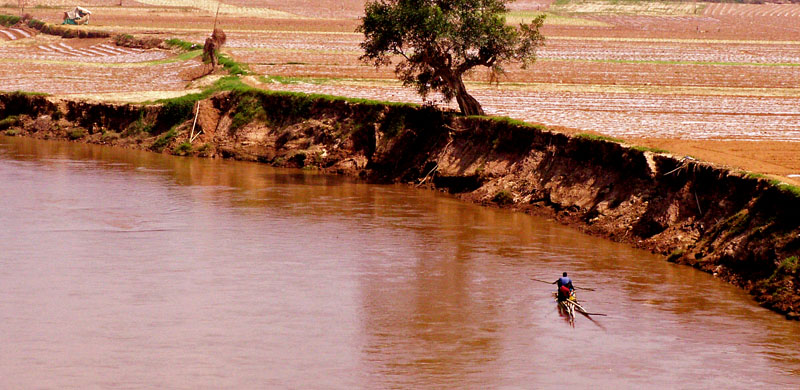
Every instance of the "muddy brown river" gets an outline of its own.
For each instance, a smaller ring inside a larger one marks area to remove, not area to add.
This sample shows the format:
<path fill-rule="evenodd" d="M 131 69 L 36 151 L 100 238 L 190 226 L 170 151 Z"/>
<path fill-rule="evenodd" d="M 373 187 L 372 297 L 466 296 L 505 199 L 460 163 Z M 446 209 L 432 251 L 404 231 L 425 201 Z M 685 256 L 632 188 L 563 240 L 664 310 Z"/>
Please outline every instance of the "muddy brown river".
<path fill-rule="evenodd" d="M 585 235 L 548 220 L 464 203 L 442 194 L 395 185 L 369 185 L 346 178 L 240 162 L 184 158 L 70 143 L 0 137 L 0 389 L 550 389 L 577 388 L 626 389 L 792 389 L 800 387 L 800 325 L 759 307 L 746 293 L 693 269 L 668 263 L 660 257 Z M 596 291 L 578 291 L 588 310 L 608 315 L 576 318 L 573 326 L 559 313 L 550 293 L 555 288 L 530 278 L 554 280 L 564 271 L 569 271 L 576 284 Z"/>

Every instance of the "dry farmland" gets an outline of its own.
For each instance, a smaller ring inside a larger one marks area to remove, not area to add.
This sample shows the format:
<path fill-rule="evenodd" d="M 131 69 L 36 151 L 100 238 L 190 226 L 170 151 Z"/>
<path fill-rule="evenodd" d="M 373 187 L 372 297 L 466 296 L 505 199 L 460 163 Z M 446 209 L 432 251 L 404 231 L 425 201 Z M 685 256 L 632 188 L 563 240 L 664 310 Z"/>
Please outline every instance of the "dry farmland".
<path fill-rule="evenodd" d="M 483 70 L 470 75 L 468 87 L 491 114 L 543 123 L 561 131 L 599 133 L 639 144 L 746 169 L 781 176 L 783 180 L 796 182 L 800 170 L 800 109 L 800 4 L 735 4 L 731 3 L 578 1 L 563 2 L 521 0 L 511 4 L 510 21 L 525 21 L 544 11 L 548 16 L 544 30 L 547 40 L 536 64 L 526 70 L 512 65 L 498 83 L 490 84 Z M 420 97 L 396 83 L 391 68 L 376 69 L 359 62 L 361 36 L 355 32 L 365 0 L 226 0 L 221 5 L 215 0 L 176 0 L 110 1 L 90 0 L 80 3 L 93 11 L 91 28 L 144 37 L 177 38 L 201 43 L 210 32 L 219 5 L 219 24 L 229 35 L 225 51 L 255 73 L 246 82 L 267 89 L 322 93 L 393 101 L 422 102 Z M 66 39 L 5 27 L 0 32 L 0 90 L 24 90 L 76 96 L 117 99 L 121 92 L 139 92 L 141 96 L 179 93 L 188 87 L 187 73 L 199 66 L 198 59 L 161 49 L 139 50 L 116 47 L 110 40 Z M 64 0 L 31 0 L 27 10 L 37 18 L 51 22 L 59 22 L 61 13 L 75 4 Z M 0 7 L 0 13 L 15 14 L 17 9 Z M 428 101 L 447 106 L 431 95 Z"/>

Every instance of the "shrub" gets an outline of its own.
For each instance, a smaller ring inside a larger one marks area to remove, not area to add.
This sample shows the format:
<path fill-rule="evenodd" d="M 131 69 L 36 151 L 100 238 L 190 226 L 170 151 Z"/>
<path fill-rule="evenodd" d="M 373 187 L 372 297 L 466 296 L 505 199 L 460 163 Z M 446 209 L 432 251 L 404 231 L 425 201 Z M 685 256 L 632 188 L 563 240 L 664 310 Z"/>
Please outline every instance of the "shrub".
<path fill-rule="evenodd" d="M 190 142 L 182 142 L 173 152 L 173 154 L 183 156 L 187 155 L 192 153 L 193 148 Z"/>
<path fill-rule="evenodd" d="M 163 134 L 155 141 L 151 147 L 151 149 L 155 151 L 160 152 L 174 139 L 177 134 L 177 129 L 173 127 L 173 128 Z"/>
<path fill-rule="evenodd" d="M 7 136 L 15 136 L 19 134 L 19 131 L 14 129 L 10 129 L 8 130 L 7 130 L 3 133 Z"/>
<path fill-rule="evenodd" d="M 787 258 L 780 263 L 778 269 L 783 271 L 786 275 L 793 275 L 797 273 L 800 268 L 800 260 L 796 255 L 791 257 Z"/>
<path fill-rule="evenodd" d="M 69 131 L 67 135 L 70 140 L 75 140 L 80 139 L 88 135 L 88 131 L 86 129 L 80 128 L 76 128 L 76 129 Z"/>
<path fill-rule="evenodd" d="M 236 114 L 232 117 L 231 130 L 235 130 L 242 127 L 256 118 L 263 120 L 265 117 L 266 113 L 260 101 L 257 97 L 250 95 L 243 95 L 239 101 L 236 108 Z"/>
<path fill-rule="evenodd" d="M 19 17 L 10 15 L 0 15 L 0 25 L 9 26 L 15 25 L 16 24 L 21 20 Z"/>
<path fill-rule="evenodd" d="M 198 155 L 203 157 L 210 156 L 213 152 L 214 149 L 212 145 L 208 143 L 205 143 L 199 148 L 197 150 Z"/>
<path fill-rule="evenodd" d="M 0 121 L 0 130 L 6 129 L 19 123 L 19 119 L 18 116 L 10 116 L 1 120 Z"/>
<path fill-rule="evenodd" d="M 159 112 L 155 130 L 173 127 L 192 117 L 194 106 L 197 100 L 196 96 L 189 95 L 163 101 L 163 107 Z"/>
<path fill-rule="evenodd" d="M 32 19 L 27 22 L 29 27 L 34 28 L 38 30 L 41 30 L 47 24 L 42 21 L 36 19 Z"/>
<path fill-rule="evenodd" d="M 132 123 L 122 132 L 122 136 L 126 137 L 138 134 L 143 132 L 145 133 L 149 133 L 152 131 L 153 125 L 148 123 L 144 120 L 143 116 L 141 116 L 136 121 Z"/>
<path fill-rule="evenodd" d="M 493 196 L 492 201 L 493 202 L 499 205 L 505 205 L 513 203 L 513 196 L 509 191 L 505 190 L 500 190 Z"/>

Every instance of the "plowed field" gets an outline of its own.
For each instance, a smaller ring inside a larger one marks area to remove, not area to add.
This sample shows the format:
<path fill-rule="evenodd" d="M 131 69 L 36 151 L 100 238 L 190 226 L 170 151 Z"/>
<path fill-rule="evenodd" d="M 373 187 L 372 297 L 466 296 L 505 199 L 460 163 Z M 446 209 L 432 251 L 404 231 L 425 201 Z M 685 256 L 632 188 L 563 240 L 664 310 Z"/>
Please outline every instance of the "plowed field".
<path fill-rule="evenodd" d="M 544 123 L 564 131 L 599 133 L 752 170 L 786 176 L 800 171 L 800 144 L 800 4 L 754 4 L 633 2 L 627 4 L 611 1 L 553 2 L 549 0 L 522 0 L 511 3 L 512 20 L 524 20 L 544 11 L 550 14 L 544 29 L 548 44 L 539 51 L 539 61 L 527 70 L 511 65 L 498 84 L 488 84 L 486 72 L 477 71 L 468 76 L 468 87 L 491 114 Z M 421 98 L 395 81 L 391 67 L 376 69 L 359 62 L 361 36 L 354 32 L 366 0 L 262 0 L 223 0 L 218 23 L 229 35 L 224 51 L 264 78 L 250 77 L 247 82 L 268 89 L 324 93 L 382 100 L 422 102 Z M 63 39 L 8 27 L 0 29 L 0 90 L 19 89 L 60 94 L 90 94 L 162 91 L 179 92 L 186 88 L 185 71 L 199 65 L 196 59 L 183 60 L 170 51 L 121 49 L 108 40 Z M 211 30 L 218 1 L 148 0 L 99 1 L 89 0 L 80 3 L 93 10 L 92 27 L 123 33 L 202 42 Z M 59 23 L 61 13 L 75 5 L 63 0 L 31 0 L 27 10 L 40 19 Z M 0 8 L 0 13 L 15 14 L 16 9 Z"/>

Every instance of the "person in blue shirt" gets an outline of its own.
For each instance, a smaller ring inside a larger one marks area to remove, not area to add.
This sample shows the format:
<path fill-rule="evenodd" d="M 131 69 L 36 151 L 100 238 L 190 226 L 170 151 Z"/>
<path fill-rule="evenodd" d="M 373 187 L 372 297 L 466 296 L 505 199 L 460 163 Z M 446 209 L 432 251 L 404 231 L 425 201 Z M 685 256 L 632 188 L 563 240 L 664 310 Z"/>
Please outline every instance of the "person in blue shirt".
<path fill-rule="evenodd" d="M 551 284 L 557 284 L 558 290 L 558 300 L 565 300 L 569 298 L 573 293 L 574 289 L 571 279 L 567 276 L 567 272 L 563 272 L 562 277 Z"/>

